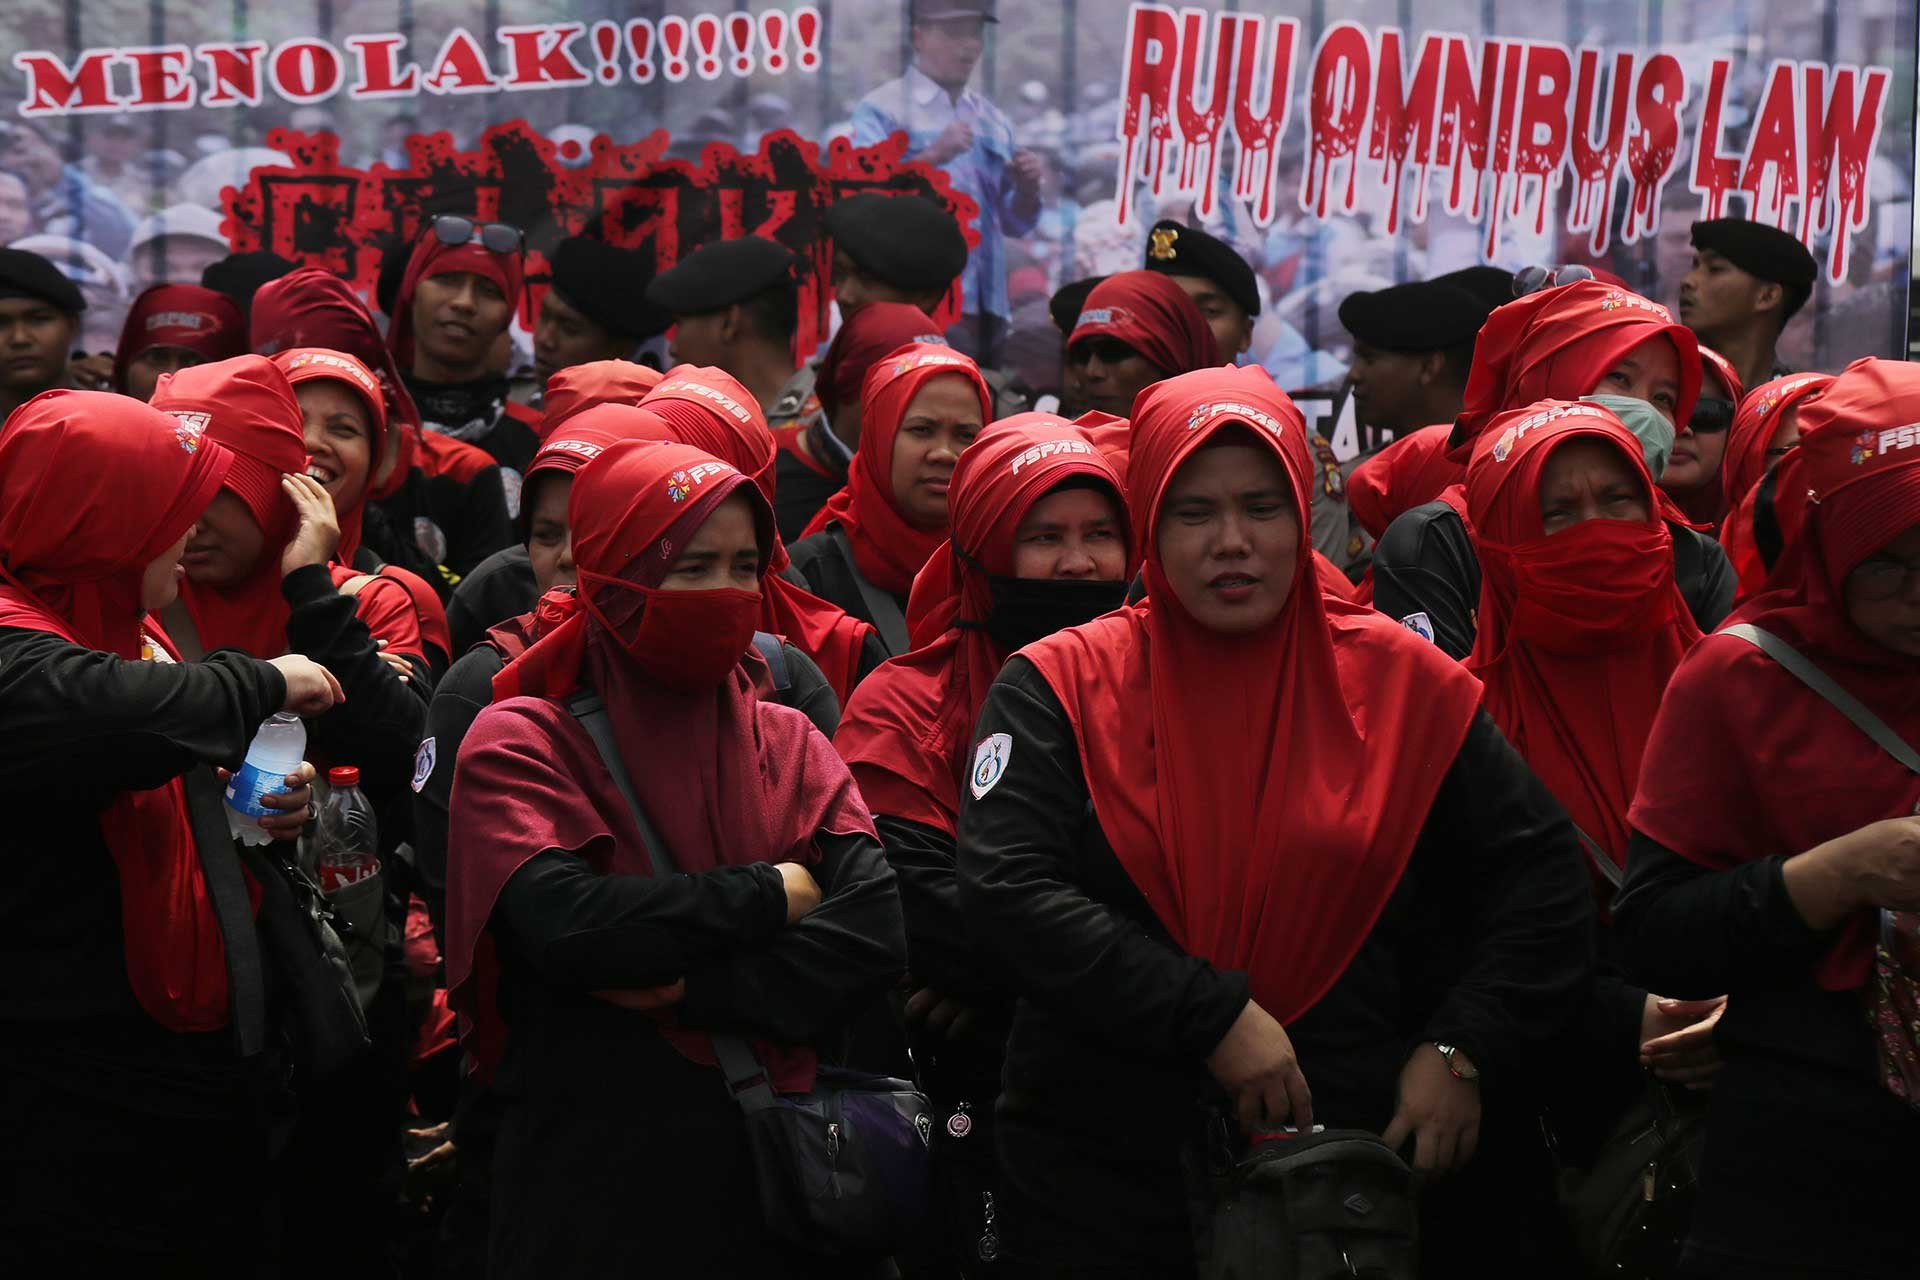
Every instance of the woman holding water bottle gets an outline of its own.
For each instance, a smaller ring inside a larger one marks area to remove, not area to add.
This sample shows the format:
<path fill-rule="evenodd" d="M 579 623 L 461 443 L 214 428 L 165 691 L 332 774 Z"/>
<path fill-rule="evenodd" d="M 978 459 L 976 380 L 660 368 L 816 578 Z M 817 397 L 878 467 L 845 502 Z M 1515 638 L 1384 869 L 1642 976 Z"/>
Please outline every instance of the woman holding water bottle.
<path fill-rule="evenodd" d="M 232 650 L 187 664 L 144 616 L 173 600 L 180 577 L 180 556 L 196 517 L 232 469 L 232 456 L 193 425 L 111 394 L 55 391 L 17 410 L 0 436 L 0 791 L 10 816 L 7 869 L 0 891 L 0 1098 L 0 1272 L 107 1274 L 142 1265 L 211 1276 L 252 1274 L 257 1265 L 267 1138 L 230 1032 L 225 939 L 208 890 L 206 867 L 232 873 L 231 850 L 197 843 L 189 817 L 189 788 L 219 788 L 207 765 L 238 766 L 261 721 L 280 710 L 318 716 L 342 696 L 330 672 L 297 653 L 262 661 Z M 290 839 L 304 819 L 311 770 L 303 767 L 274 805 L 295 811 L 269 825 Z"/>

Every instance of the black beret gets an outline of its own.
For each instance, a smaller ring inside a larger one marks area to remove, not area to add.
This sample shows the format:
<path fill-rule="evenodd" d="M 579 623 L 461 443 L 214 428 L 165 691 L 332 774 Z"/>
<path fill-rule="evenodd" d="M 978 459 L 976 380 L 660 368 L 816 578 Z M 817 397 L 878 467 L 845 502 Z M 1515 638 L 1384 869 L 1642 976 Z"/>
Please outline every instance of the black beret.
<path fill-rule="evenodd" d="M 1049 302 L 1049 311 L 1053 323 L 1064 336 L 1072 333 L 1085 306 L 1085 302 L 1091 291 L 1107 277 L 1097 276 L 1074 281 L 1064 285 L 1053 294 Z"/>
<path fill-rule="evenodd" d="M 265 284 L 291 273 L 299 265 L 270 251 L 261 250 L 231 255 L 215 262 L 203 270 L 201 285 L 231 298 L 244 313 L 249 311 L 254 295 Z"/>
<path fill-rule="evenodd" d="M 1513 274 L 1500 268 L 1489 266 L 1472 266 L 1431 278 L 1434 283 L 1444 283 L 1463 289 L 1485 303 L 1490 311 L 1513 301 Z"/>
<path fill-rule="evenodd" d="M 86 302 L 79 289 L 53 262 L 38 254 L 23 250 L 7 248 L 0 250 L 0 299 L 32 298 L 48 303 L 66 314 L 74 315 L 86 310 Z"/>
<path fill-rule="evenodd" d="M 1790 316 L 1807 301 L 1819 272 L 1817 262 L 1804 244 L 1787 232 L 1744 218 L 1724 218 L 1693 222 L 1690 240 L 1694 248 L 1718 253 L 1736 267 L 1761 280 L 1781 284 L 1789 296 L 1785 315 Z"/>
<path fill-rule="evenodd" d="M 1161 220 L 1151 229 L 1144 261 L 1145 268 L 1165 274 L 1200 277 L 1216 282 L 1232 301 L 1250 316 L 1260 314 L 1260 300 L 1253 269 L 1241 255 L 1227 243 L 1199 229 L 1171 220 Z"/>
<path fill-rule="evenodd" d="M 922 292 L 946 291 L 961 274 L 967 265 L 968 247 L 958 221 L 944 207 L 923 196 L 864 193 L 839 200 L 826 210 L 823 222 L 836 247 L 847 254 L 865 273 L 901 289 Z"/>
<path fill-rule="evenodd" d="M 1445 276 L 1431 280 L 1412 282 L 1376 291 L 1350 294 L 1342 301 L 1338 313 L 1342 324 L 1352 336 L 1382 350 L 1413 353 L 1444 350 L 1473 341 L 1495 307 L 1491 300 Z M 1507 301 L 1511 301 L 1511 279 L 1508 275 Z"/>
<path fill-rule="evenodd" d="M 655 277 L 645 290 L 646 302 L 673 315 L 698 315 L 710 313 L 746 300 L 792 279 L 795 256 L 777 242 L 761 237 L 748 236 L 706 244 Z"/>
<path fill-rule="evenodd" d="M 560 242 L 551 257 L 550 287 L 567 303 L 609 334 L 641 341 L 664 332 L 672 323 L 672 313 L 647 302 L 647 290 L 654 277 L 651 255 L 614 246 L 589 236 L 572 236 Z"/>

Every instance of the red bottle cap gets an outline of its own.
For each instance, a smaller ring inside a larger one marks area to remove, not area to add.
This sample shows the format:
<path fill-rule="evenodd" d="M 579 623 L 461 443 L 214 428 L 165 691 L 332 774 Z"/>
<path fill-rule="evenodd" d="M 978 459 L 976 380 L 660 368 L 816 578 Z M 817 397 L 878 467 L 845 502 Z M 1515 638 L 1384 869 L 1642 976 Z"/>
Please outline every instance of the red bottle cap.
<path fill-rule="evenodd" d="M 327 778 L 329 785 L 334 787 L 357 786 L 360 780 L 360 772 L 358 768 L 353 766 L 337 766 L 329 769 Z"/>

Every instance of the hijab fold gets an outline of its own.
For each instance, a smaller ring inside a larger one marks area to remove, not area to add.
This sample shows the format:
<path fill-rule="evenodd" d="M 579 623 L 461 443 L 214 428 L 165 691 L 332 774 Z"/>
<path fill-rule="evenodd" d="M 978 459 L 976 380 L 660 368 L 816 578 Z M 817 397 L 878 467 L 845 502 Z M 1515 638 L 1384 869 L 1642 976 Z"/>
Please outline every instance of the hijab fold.
<path fill-rule="evenodd" d="M 1276 621 L 1254 635 L 1228 636 L 1202 628 L 1179 604 L 1155 552 L 1159 506 L 1181 464 L 1221 435 L 1268 450 L 1284 470 L 1304 530 L 1313 473 L 1301 414 L 1261 370 L 1222 368 L 1175 377 L 1147 389 L 1136 404 L 1127 482 L 1131 530 L 1146 567 L 1147 598 L 1092 623 L 1058 633 L 1023 651 L 1058 696 L 1072 724 L 1095 813 L 1119 860 L 1180 948 L 1223 969 L 1246 971 L 1255 1001 L 1284 1024 L 1311 1008 L 1348 966 L 1392 893 L 1479 703 L 1479 683 L 1431 645 L 1378 613 L 1330 599 L 1314 588 L 1304 539 L 1287 603 Z"/>
<path fill-rule="evenodd" d="M 829 420 L 842 405 L 860 401 L 869 370 L 885 356 L 907 346 L 947 346 L 939 324 L 917 307 L 907 303 L 875 302 L 859 308 L 846 317 L 821 360 L 815 379 L 815 393 Z"/>
<path fill-rule="evenodd" d="M 638 405 L 664 377 L 659 371 L 629 360 L 613 359 L 589 362 L 560 369 L 548 378 L 544 394 L 540 437 L 543 442 L 564 422 L 587 409 L 603 404 Z"/>
<path fill-rule="evenodd" d="M 156 284 L 143 291 L 129 308 L 114 355 L 113 386 L 125 392 L 129 365 L 147 351 L 160 346 L 177 347 L 193 352 L 204 362 L 218 361 L 245 353 L 247 346 L 247 324 L 235 303 L 224 294 L 193 284 Z"/>
<path fill-rule="evenodd" d="M 1102 336 L 1122 342 L 1167 376 L 1220 366 L 1218 347 L 1207 321 L 1189 295 L 1167 275 L 1158 271 L 1136 270 L 1110 275 L 1091 291 L 1072 332 L 1068 348 L 1088 338 Z"/>

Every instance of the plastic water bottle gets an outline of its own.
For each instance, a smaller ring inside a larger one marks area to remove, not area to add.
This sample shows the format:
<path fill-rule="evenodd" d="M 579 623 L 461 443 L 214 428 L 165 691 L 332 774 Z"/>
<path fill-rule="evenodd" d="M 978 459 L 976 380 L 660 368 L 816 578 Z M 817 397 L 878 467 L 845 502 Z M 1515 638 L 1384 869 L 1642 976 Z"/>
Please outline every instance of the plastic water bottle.
<path fill-rule="evenodd" d="M 287 791 L 286 776 L 298 769 L 304 758 L 307 732 L 299 716 L 280 711 L 264 722 L 248 748 L 244 766 L 232 775 L 224 792 L 231 833 L 247 845 L 266 845 L 272 837 L 258 825 L 260 818 L 279 812 L 259 804 L 262 795 Z"/>
<path fill-rule="evenodd" d="M 330 893 L 379 875 L 378 834 L 374 810 L 359 787 L 359 770 L 355 767 L 334 767 L 328 771 L 329 796 L 321 811 L 315 839 L 315 874 L 322 892 Z"/>

